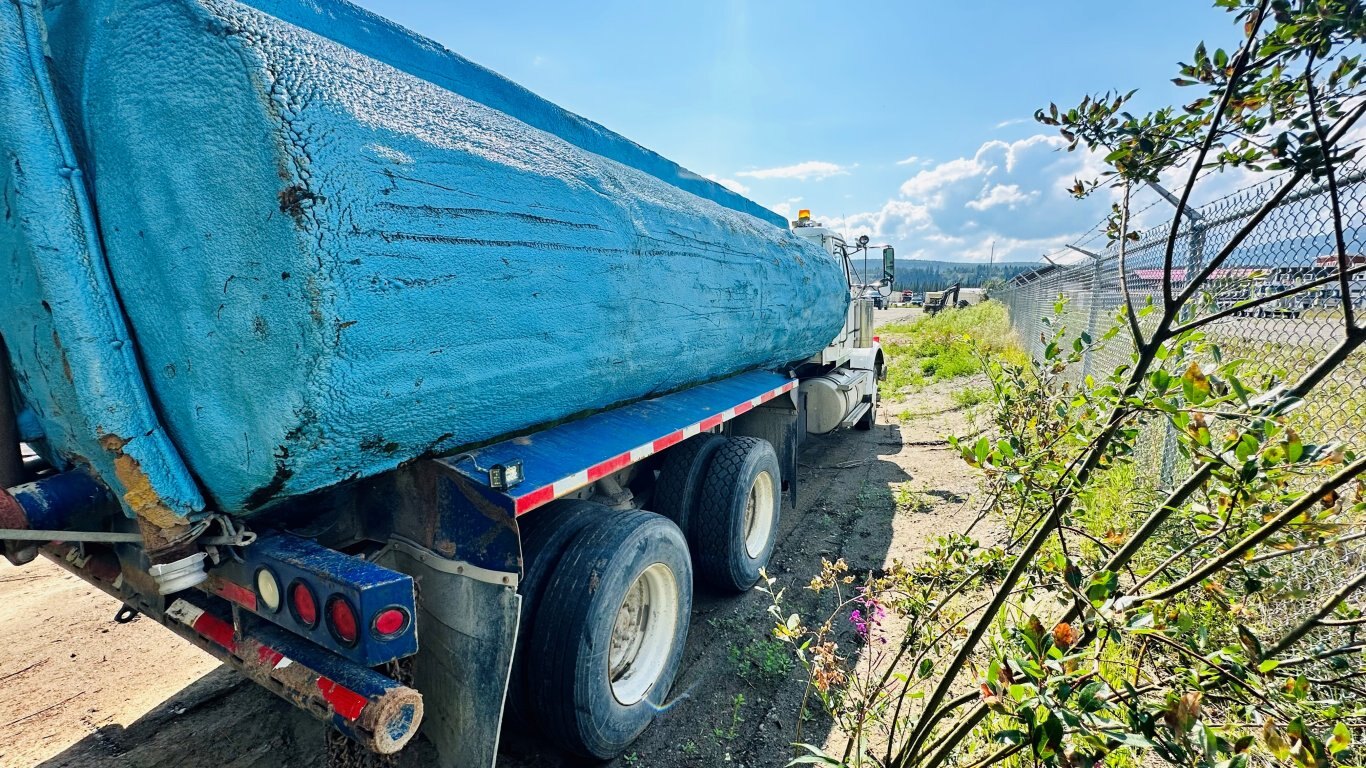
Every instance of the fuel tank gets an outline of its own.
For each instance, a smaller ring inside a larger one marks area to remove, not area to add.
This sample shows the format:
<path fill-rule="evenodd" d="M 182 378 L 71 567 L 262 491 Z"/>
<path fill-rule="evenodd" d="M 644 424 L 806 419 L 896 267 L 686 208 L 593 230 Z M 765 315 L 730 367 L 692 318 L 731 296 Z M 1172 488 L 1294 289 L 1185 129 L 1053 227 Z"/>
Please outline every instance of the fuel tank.
<path fill-rule="evenodd" d="M 348 4 L 324 0 L 164 0 L 51 0 L 43 4 L 49 74 L 89 201 L 112 304 L 120 308 L 133 346 L 129 376 L 145 388 L 159 428 L 212 508 L 243 515 L 287 498 L 528 429 L 750 369 L 776 368 L 818 352 L 841 328 L 849 298 L 842 267 L 824 250 L 790 234 L 773 213 L 422 39 Z M 89 459 L 108 438 L 88 400 L 73 396 L 98 376 L 62 356 L 50 313 L 76 310 L 45 303 L 43 275 L 23 265 L 26 240 L 11 227 L 0 227 L 0 245 L 17 260 L 0 284 L 0 330 L 8 340 L 23 406 L 42 428 L 45 449 L 65 464 Z M 24 177 L 11 169 L 4 178 L 7 193 L 22 194 Z"/>

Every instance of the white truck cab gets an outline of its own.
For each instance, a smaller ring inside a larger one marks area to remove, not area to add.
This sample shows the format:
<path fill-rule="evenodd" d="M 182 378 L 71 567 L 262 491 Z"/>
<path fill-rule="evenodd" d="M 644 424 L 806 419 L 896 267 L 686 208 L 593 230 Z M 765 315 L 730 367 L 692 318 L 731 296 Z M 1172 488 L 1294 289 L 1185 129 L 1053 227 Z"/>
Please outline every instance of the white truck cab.
<path fill-rule="evenodd" d="M 884 374 L 884 358 L 878 337 L 874 335 L 874 308 L 890 296 L 894 276 L 894 249 L 890 245 L 870 246 L 866 236 L 860 237 L 854 246 L 850 246 L 842 235 L 812 220 L 809 210 L 802 210 L 791 226 L 794 234 L 815 242 L 843 261 L 851 299 L 845 323 L 838 336 L 818 354 L 809 359 L 799 370 L 801 393 L 805 398 L 806 428 L 809 434 L 824 434 L 843 428 L 870 429 L 874 421 L 878 397 L 878 382 Z M 866 255 L 871 249 L 882 253 L 882 274 L 878 280 L 868 283 L 854 267 L 853 260 L 856 255 Z"/>

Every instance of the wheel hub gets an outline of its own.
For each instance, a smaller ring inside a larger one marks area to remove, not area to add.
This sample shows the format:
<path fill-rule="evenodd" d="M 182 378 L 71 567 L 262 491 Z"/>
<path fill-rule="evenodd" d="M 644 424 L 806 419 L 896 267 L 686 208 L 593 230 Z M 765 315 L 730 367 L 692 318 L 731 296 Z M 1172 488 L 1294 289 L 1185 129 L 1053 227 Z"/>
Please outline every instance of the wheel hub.
<path fill-rule="evenodd" d="M 758 558 L 763 552 L 769 540 L 774 520 L 775 486 L 772 476 L 765 470 L 757 475 L 747 497 L 743 525 L 743 533 L 746 552 L 752 558 Z"/>
<path fill-rule="evenodd" d="M 619 703 L 629 706 L 645 698 L 663 671 L 671 654 L 675 632 L 679 621 L 679 588 L 673 572 L 664 563 L 654 563 L 639 574 L 628 589 L 618 610 L 612 630 L 608 652 L 608 675 L 613 695 Z"/>

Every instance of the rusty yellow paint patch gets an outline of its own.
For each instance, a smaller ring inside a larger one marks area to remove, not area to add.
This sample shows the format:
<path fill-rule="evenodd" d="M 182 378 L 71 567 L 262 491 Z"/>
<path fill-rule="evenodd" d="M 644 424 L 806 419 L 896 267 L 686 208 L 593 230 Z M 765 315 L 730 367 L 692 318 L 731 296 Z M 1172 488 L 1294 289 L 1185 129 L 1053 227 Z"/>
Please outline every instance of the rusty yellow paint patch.
<path fill-rule="evenodd" d="M 160 528 L 172 528 L 182 526 L 185 522 L 162 502 L 152 486 L 150 480 L 135 458 L 123 453 L 122 449 L 127 441 L 115 435 L 104 435 L 99 440 L 101 447 L 113 454 L 115 475 L 123 491 L 122 496 L 124 502 L 140 518 Z"/>

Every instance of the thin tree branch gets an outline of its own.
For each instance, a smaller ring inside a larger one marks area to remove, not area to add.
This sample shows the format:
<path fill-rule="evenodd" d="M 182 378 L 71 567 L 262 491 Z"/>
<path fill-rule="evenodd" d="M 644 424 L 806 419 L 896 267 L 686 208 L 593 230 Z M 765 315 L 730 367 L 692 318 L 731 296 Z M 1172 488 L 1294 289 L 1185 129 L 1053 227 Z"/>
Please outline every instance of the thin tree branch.
<path fill-rule="evenodd" d="M 1252 300 L 1197 318 L 1172 329 L 1172 334 L 1177 335 L 1262 305 L 1295 295 L 1332 282 L 1338 282 L 1345 274 L 1335 273 L 1282 291 Z M 1366 272 L 1366 264 L 1348 269 L 1344 276 L 1349 277 Z"/>
<path fill-rule="evenodd" d="M 1130 211 L 1131 185 L 1126 182 L 1124 189 L 1123 207 L 1121 211 L 1121 226 L 1118 259 L 1121 291 L 1125 307 L 1125 315 L 1136 349 L 1142 350 L 1147 343 L 1143 335 L 1129 287 L 1127 266 L 1128 226 Z"/>
<path fill-rule="evenodd" d="M 1307 634 L 1320 625 L 1320 621 L 1334 610 L 1339 605 L 1364 585 L 1366 585 L 1366 570 L 1362 572 L 1345 584 L 1320 605 L 1313 614 L 1284 636 L 1274 645 L 1263 653 L 1264 658 L 1272 658 L 1287 650 Z"/>
<path fill-rule="evenodd" d="M 1165 248 L 1163 266 L 1164 270 L 1163 291 L 1165 312 L 1170 313 L 1175 309 L 1172 288 L 1172 274 L 1175 248 L 1180 229 L 1180 225 L 1188 207 L 1190 197 L 1208 154 L 1219 134 L 1219 126 L 1238 87 L 1239 82 L 1244 74 L 1252 52 L 1252 47 L 1265 16 L 1270 0 L 1261 0 L 1247 29 L 1247 40 L 1237 53 L 1232 65 L 1232 69 L 1217 107 L 1213 113 L 1209 128 L 1191 167 L 1189 178 L 1182 189 Z"/>
<path fill-rule="evenodd" d="M 1314 507 L 1323 497 L 1366 471 L 1366 458 L 1362 458 L 1348 465 L 1313 489 L 1306 492 L 1298 501 L 1290 505 L 1222 554 L 1207 560 L 1205 564 L 1168 586 L 1136 598 L 1133 602 L 1141 602 L 1166 599 L 1186 590 L 1240 558 L 1246 552 L 1266 540 L 1292 520 Z"/>
<path fill-rule="evenodd" d="M 1353 305 L 1350 281 L 1347 275 L 1348 263 L 1341 206 L 1335 168 L 1332 156 L 1333 145 L 1328 142 L 1328 137 L 1321 120 L 1316 88 L 1313 75 L 1314 51 L 1311 50 L 1307 59 L 1305 77 L 1307 99 L 1311 117 L 1323 156 L 1324 168 L 1328 185 L 1337 255 L 1340 296 L 1345 327 L 1348 334 L 1355 326 L 1355 310 Z"/>

